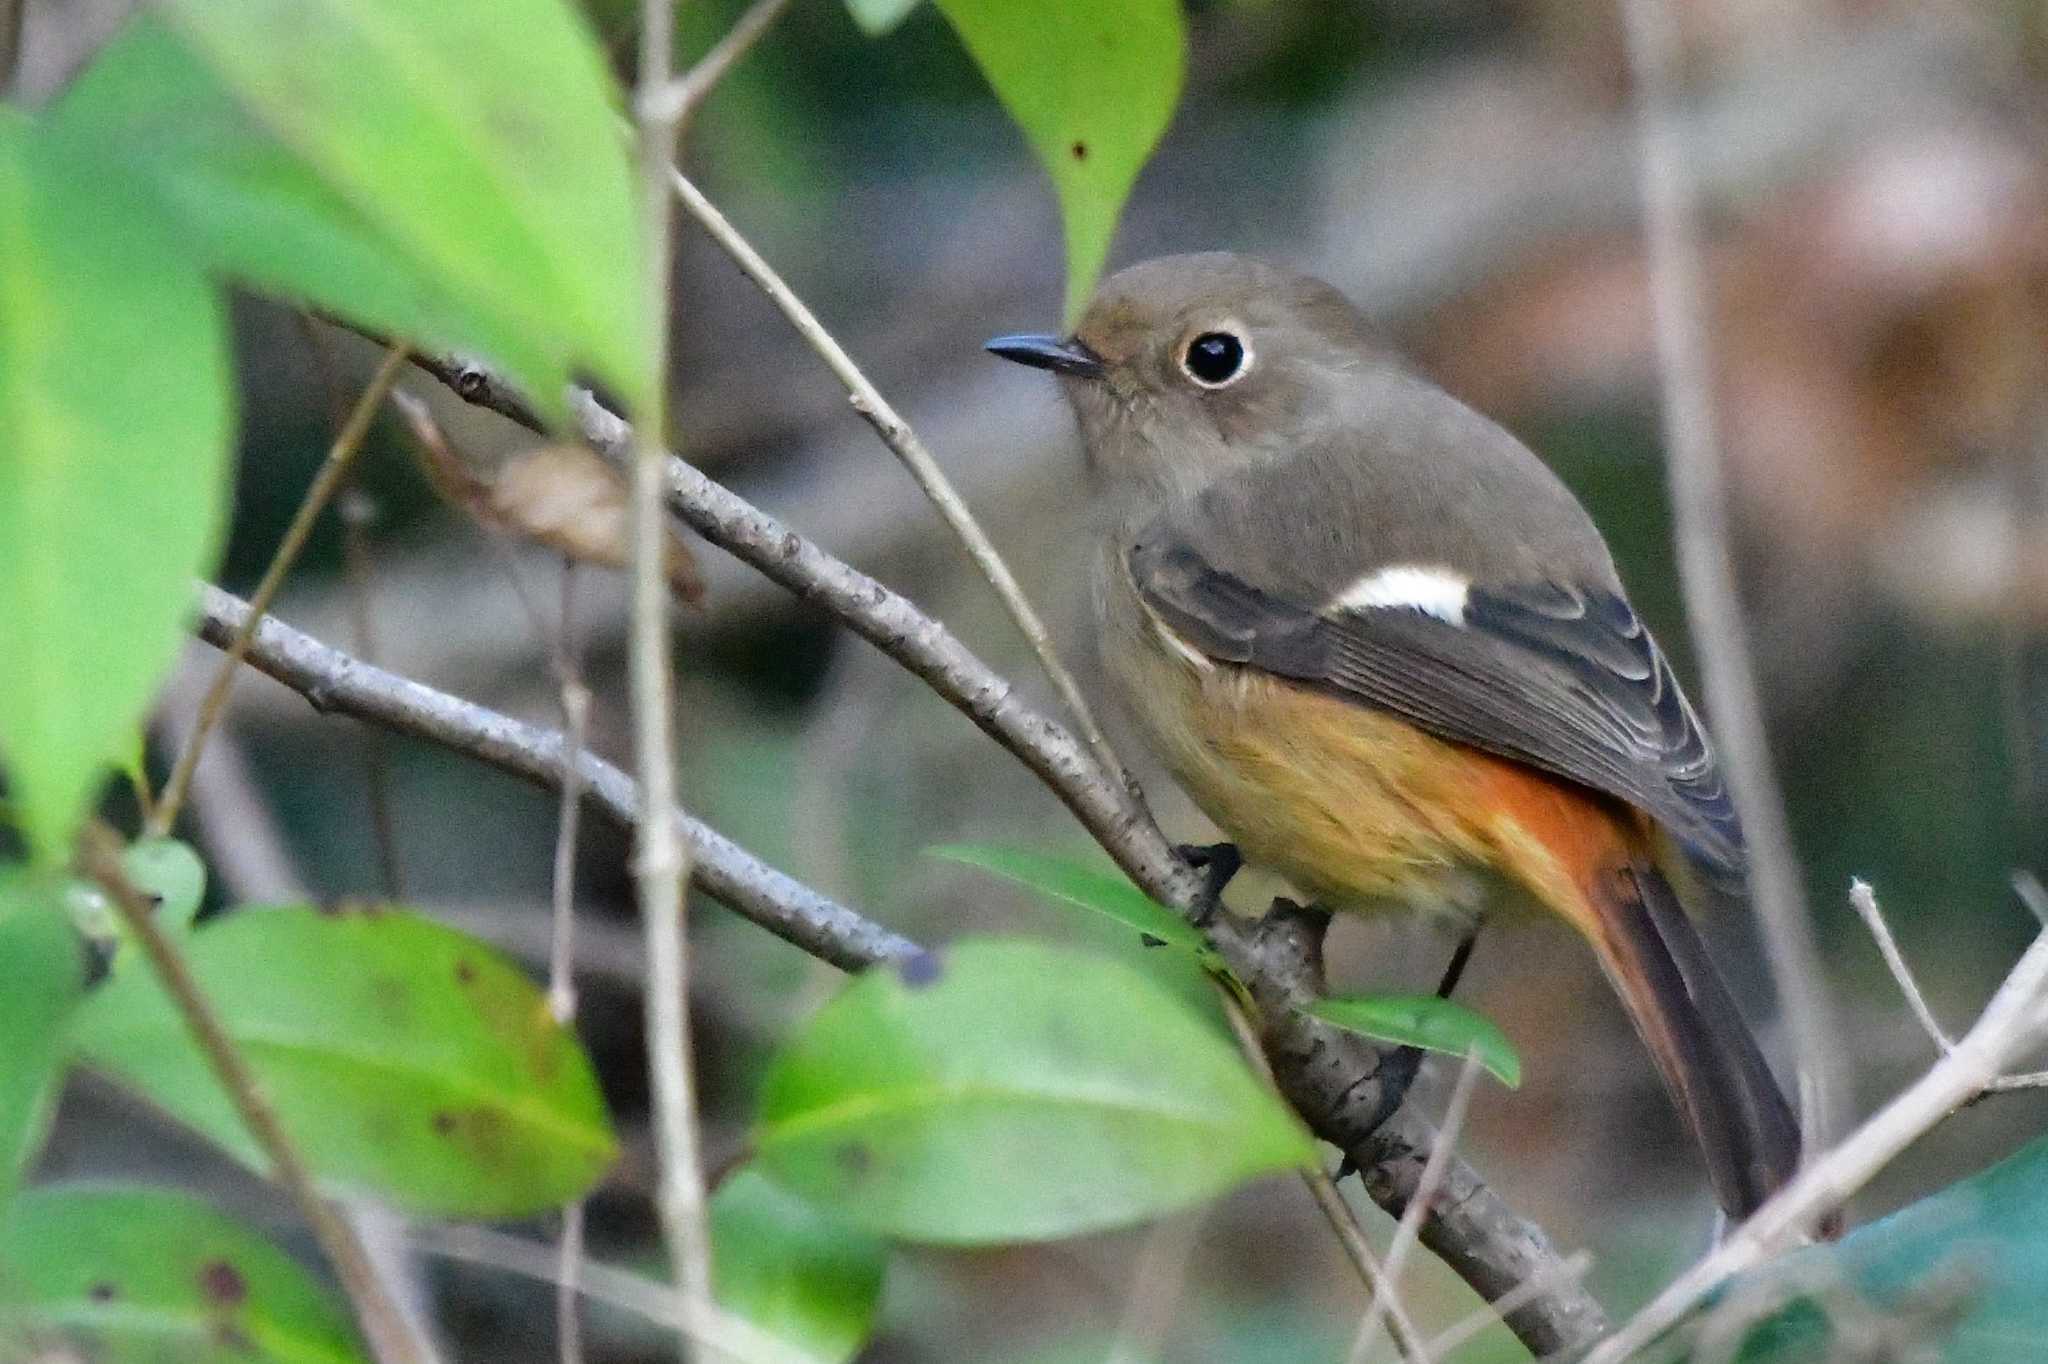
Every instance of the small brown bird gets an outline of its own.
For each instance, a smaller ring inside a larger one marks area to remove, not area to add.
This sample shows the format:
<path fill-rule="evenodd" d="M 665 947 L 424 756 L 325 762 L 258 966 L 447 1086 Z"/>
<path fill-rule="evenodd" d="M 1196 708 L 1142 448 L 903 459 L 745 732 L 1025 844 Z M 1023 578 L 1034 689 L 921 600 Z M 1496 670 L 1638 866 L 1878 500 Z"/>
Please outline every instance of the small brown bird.
<path fill-rule="evenodd" d="M 1557 914 L 1588 940 L 1642 1035 L 1703 1154 L 1721 1207 L 1742 1217 L 1795 1171 L 1798 1127 L 1757 1045 L 1680 904 L 1674 885 L 1739 892 L 1745 868 L 1741 830 L 1702 730 L 1670 667 L 1628 602 L 1604 539 L 1564 483 L 1508 432 L 1400 366 L 1342 294 L 1320 282 L 1251 258 L 1207 253 L 1147 261 L 1107 280 L 1071 336 L 1011 335 L 988 343 L 994 354 L 1058 374 L 1114 513 L 1097 565 L 1097 612 L 1106 667 L 1164 763 L 1243 853 L 1334 909 L 1403 908 L 1476 920 L 1495 905 L 1525 902 Z"/>

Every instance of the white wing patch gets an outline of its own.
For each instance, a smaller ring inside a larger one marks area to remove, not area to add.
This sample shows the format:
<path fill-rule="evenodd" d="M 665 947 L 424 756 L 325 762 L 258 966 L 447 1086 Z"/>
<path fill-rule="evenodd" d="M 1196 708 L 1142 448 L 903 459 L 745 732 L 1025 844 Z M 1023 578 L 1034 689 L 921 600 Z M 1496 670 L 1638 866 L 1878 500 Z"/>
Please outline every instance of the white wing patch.
<path fill-rule="evenodd" d="M 1397 565 L 1375 570 L 1348 587 L 1331 602 L 1330 609 L 1338 611 L 1357 611 L 1406 608 L 1422 612 L 1455 626 L 1464 626 L 1470 583 L 1466 578 L 1445 568 L 1410 565 Z"/>

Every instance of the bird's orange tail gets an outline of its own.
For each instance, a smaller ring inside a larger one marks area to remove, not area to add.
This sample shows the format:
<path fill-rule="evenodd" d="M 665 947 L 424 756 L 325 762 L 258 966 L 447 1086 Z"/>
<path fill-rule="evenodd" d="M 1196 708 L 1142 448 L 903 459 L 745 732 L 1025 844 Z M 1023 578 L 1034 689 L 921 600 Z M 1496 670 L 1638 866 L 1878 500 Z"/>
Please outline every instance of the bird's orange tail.
<path fill-rule="evenodd" d="M 1743 1218 L 1796 1172 L 1801 1146 L 1798 1124 L 1749 1029 L 1668 880 L 1647 856 L 1634 856 L 1626 864 L 1596 870 L 1585 887 L 1594 919 L 1596 951 L 1656 1062 L 1677 1107 L 1703 1153 L 1720 1204 L 1731 1217 Z"/>

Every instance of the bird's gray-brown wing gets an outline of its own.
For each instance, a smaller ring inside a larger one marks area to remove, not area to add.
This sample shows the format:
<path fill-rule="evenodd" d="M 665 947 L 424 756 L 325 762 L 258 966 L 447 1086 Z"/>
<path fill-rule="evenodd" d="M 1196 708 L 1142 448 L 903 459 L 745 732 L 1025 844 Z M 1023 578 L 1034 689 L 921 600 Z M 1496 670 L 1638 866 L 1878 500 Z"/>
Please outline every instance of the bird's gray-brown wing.
<path fill-rule="evenodd" d="M 1259 584 L 1212 564 L 1198 546 L 1201 535 L 1180 533 L 1169 516 L 1147 526 L 1125 556 L 1132 580 L 1147 607 L 1189 646 L 1220 662 L 1256 668 L 1401 716 L 1429 733 L 1523 762 L 1625 801 L 1655 817 L 1719 885 L 1739 882 L 1744 861 L 1738 820 L 1701 728 L 1668 663 L 1626 599 L 1613 589 L 1550 581 L 1472 582 L 1455 621 L 1408 605 L 1349 608 L 1306 598 L 1300 584 Z"/>

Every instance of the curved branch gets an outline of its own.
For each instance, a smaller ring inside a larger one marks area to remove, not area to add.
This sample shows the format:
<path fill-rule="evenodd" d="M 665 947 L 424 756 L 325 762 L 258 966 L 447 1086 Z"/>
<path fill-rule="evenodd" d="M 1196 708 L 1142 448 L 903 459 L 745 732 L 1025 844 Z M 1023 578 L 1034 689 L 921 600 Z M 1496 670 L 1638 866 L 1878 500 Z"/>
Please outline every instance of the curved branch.
<path fill-rule="evenodd" d="M 565 740 L 561 732 L 531 725 L 362 662 L 270 617 L 252 634 L 246 662 L 303 696 L 320 712 L 353 716 L 461 753 L 551 790 L 560 789 Z M 711 896 L 809 954 L 848 971 L 916 954 L 918 946 L 778 871 L 703 823 L 683 816 L 678 828 L 691 849 L 693 882 Z M 631 828 L 637 812 L 637 784 L 621 770 L 585 750 L 576 763 L 586 800 L 620 827 Z M 216 647 L 225 647 L 248 616 L 248 604 L 226 591 L 202 586 L 198 635 Z"/>

